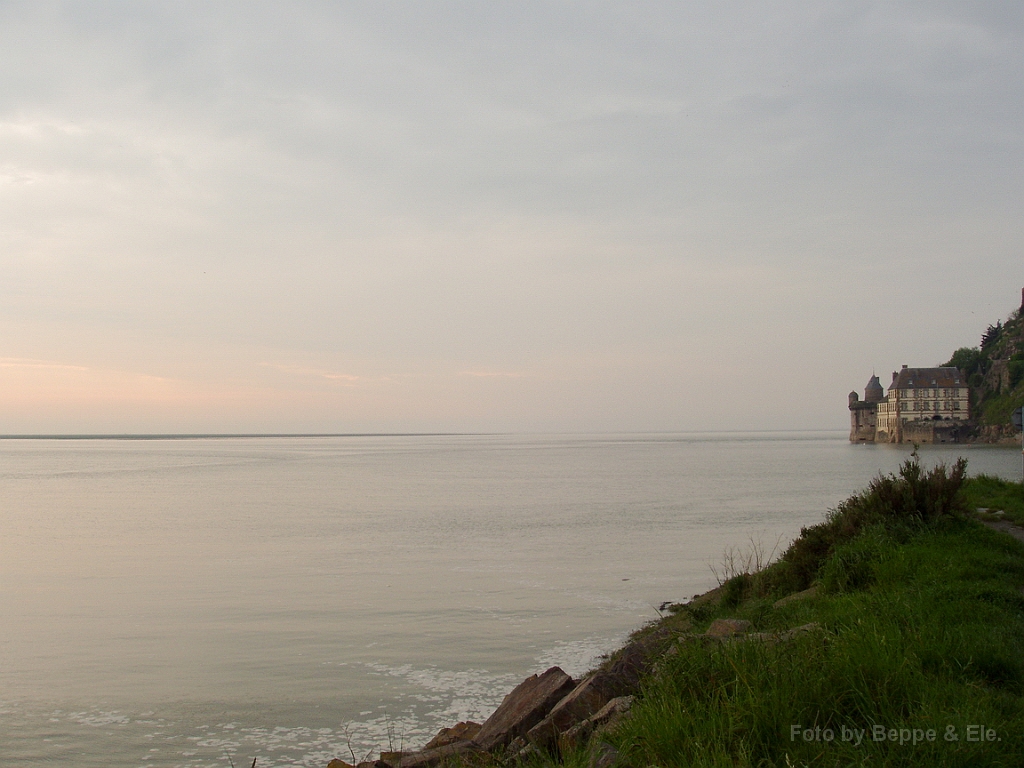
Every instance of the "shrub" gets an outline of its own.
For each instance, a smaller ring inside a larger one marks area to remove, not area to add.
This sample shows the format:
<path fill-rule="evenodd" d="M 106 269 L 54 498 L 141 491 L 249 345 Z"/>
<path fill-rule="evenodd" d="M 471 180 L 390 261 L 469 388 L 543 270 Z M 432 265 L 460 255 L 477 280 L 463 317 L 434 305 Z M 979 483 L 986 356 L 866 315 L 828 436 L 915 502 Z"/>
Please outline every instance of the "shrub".
<path fill-rule="evenodd" d="M 800 536 L 783 555 L 782 562 L 787 563 L 787 573 L 797 589 L 806 588 L 816 579 L 823 562 L 835 551 L 836 547 L 855 538 L 865 528 L 879 523 L 902 539 L 901 530 L 965 511 L 960 492 L 966 478 L 966 460 L 961 458 L 949 469 L 941 463 L 929 471 L 922 470 L 916 453 L 902 465 L 897 475 L 882 475 L 872 481 L 867 490 L 848 499 L 832 510 L 824 523 L 802 529 Z"/>

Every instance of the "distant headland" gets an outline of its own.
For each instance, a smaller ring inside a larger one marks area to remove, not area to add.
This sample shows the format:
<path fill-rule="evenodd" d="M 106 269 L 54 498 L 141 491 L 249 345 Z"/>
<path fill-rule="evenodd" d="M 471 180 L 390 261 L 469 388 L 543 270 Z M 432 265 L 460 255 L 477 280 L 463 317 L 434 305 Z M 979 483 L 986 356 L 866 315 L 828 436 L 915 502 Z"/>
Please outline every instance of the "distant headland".
<path fill-rule="evenodd" d="M 979 347 L 958 349 L 945 364 L 935 367 L 907 367 L 893 372 L 888 391 L 884 391 L 877 376 L 872 375 L 865 388 L 863 400 L 855 390 L 849 393 L 848 403 L 851 417 L 850 442 L 923 443 L 987 442 L 994 443 L 1015 441 L 1018 431 L 1011 423 L 1011 413 L 1024 404 L 1024 293 L 1022 289 L 1022 304 L 1005 321 L 990 325 L 982 337 Z"/>

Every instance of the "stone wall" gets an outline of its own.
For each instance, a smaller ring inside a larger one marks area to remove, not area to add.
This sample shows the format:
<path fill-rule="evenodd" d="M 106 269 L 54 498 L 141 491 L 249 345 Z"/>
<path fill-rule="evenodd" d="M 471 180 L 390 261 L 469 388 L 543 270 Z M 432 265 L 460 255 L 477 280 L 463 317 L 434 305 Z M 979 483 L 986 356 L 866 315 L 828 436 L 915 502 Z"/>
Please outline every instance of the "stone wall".
<path fill-rule="evenodd" d="M 953 443 L 966 442 L 969 435 L 969 430 L 966 422 L 958 421 L 940 421 L 924 420 L 925 421 L 907 421 L 903 426 L 902 442 L 909 443 L 929 444 L 934 443 Z"/>

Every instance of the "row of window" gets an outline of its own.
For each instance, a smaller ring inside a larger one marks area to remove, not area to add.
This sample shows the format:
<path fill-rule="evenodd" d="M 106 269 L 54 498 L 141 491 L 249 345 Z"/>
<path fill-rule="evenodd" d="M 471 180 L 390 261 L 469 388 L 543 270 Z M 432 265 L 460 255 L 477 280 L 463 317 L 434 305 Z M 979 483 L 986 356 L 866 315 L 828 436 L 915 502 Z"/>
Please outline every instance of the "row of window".
<path fill-rule="evenodd" d="M 918 401 L 916 402 L 910 402 L 906 404 L 905 409 L 909 411 L 914 410 L 931 410 L 935 411 L 944 410 L 961 410 L 961 401 L 947 401 L 943 402 L 937 401 Z"/>
<path fill-rule="evenodd" d="M 901 398 L 906 399 L 913 397 L 916 399 L 944 397 L 942 398 L 957 397 L 964 398 L 968 395 L 966 389 L 948 388 L 943 389 L 935 388 L 927 389 L 923 388 L 921 389 L 905 389 L 900 392 Z"/>

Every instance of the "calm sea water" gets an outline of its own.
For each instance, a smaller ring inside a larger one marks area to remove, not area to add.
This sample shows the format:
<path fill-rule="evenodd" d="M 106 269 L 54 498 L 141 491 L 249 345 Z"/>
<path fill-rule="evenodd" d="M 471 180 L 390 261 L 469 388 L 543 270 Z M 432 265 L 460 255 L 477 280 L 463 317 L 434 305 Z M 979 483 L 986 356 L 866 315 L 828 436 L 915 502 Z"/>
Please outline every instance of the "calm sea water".
<path fill-rule="evenodd" d="M 781 546 L 881 471 L 893 472 L 909 453 L 905 447 L 850 445 L 842 432 L 574 436 L 425 436 L 136 440 L 0 440 L 0 765 L 101 767 L 248 765 L 257 756 L 259 766 L 324 766 L 331 757 L 361 758 L 370 750 L 421 744 L 439 728 L 462 719 L 484 719 L 521 677 L 554 664 L 579 675 L 669 600 L 680 601 L 716 584 L 711 568 L 728 547 Z M 967 455 L 971 472 L 1020 478 L 1020 449 L 938 447 L 921 451 L 926 465 Z"/>

